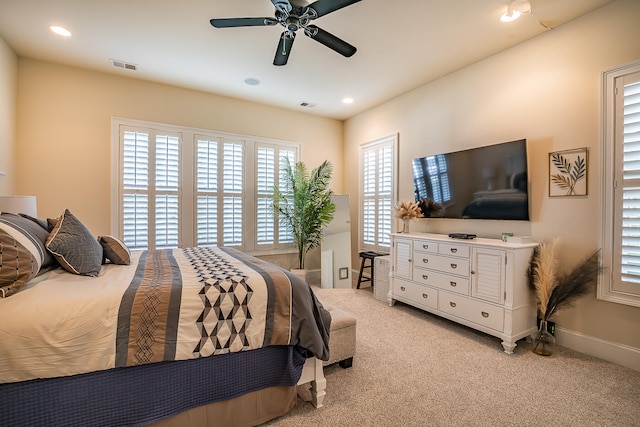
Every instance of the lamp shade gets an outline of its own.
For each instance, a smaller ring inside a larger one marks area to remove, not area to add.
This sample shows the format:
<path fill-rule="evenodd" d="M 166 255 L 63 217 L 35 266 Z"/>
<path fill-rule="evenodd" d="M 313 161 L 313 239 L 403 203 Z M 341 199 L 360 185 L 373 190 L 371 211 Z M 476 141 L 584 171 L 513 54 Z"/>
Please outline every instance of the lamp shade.
<path fill-rule="evenodd" d="M 33 217 L 37 217 L 37 211 L 36 196 L 0 196 L 0 212 L 6 212 L 13 213 L 17 214 L 22 213 L 29 215 Z"/>

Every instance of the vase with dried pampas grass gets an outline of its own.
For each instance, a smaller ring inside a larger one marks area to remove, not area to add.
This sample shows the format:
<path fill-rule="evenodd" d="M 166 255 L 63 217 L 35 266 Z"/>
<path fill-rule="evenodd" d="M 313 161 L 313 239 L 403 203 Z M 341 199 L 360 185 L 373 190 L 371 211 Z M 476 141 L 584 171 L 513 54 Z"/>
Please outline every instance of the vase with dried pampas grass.
<path fill-rule="evenodd" d="M 403 228 L 401 233 L 409 233 L 409 221 L 417 219 L 423 217 L 422 212 L 418 203 L 413 202 L 409 201 L 398 202 L 394 208 L 395 212 L 395 217 L 401 219 L 403 222 Z"/>
<path fill-rule="evenodd" d="M 529 287 L 535 293 L 537 300 L 538 316 L 540 320 L 540 326 L 533 343 L 532 352 L 547 356 L 552 354 L 556 339 L 548 332 L 547 323 L 561 308 L 570 306 L 577 298 L 588 293 L 595 283 L 602 268 L 600 264 L 600 253 L 599 249 L 586 258 L 566 274 L 558 275 L 558 263 L 555 253 L 558 240 L 554 239 L 550 242 L 542 243 L 534 249 L 527 274 Z"/>

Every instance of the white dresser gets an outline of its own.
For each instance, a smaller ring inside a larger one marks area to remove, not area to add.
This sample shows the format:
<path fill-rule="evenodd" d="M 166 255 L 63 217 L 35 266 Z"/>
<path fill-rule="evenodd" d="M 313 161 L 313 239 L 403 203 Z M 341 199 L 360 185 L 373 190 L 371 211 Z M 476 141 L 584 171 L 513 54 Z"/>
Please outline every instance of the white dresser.
<path fill-rule="evenodd" d="M 392 245 L 388 301 L 390 305 L 400 301 L 502 339 L 502 344 L 506 353 L 511 354 L 516 346 L 516 341 L 529 335 L 536 331 L 536 303 L 534 295 L 528 288 L 526 274 L 535 243 L 518 244 L 504 242 L 500 240 L 479 238 L 468 240 L 450 238 L 446 235 L 418 233 L 392 234 Z"/>

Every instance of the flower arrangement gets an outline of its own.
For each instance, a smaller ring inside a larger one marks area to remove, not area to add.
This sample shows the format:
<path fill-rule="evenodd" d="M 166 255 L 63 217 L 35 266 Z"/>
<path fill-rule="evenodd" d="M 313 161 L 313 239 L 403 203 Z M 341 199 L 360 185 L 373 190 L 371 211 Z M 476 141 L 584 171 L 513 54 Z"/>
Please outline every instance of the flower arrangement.
<path fill-rule="evenodd" d="M 417 203 L 421 210 L 423 217 L 427 218 L 432 217 L 439 217 L 444 209 L 443 205 L 432 200 L 428 198 L 424 198 Z"/>
<path fill-rule="evenodd" d="M 413 202 L 409 201 L 398 202 L 394 208 L 395 212 L 395 217 L 401 219 L 403 222 L 403 230 L 400 232 L 408 232 L 408 222 L 423 217 L 422 212 L 418 203 Z"/>
<path fill-rule="evenodd" d="M 558 264 L 555 254 L 557 238 L 550 242 L 541 244 L 534 249 L 527 273 L 528 285 L 535 294 L 537 298 L 538 317 L 540 318 L 540 329 L 534 344 L 533 351 L 539 354 L 550 355 L 549 349 L 545 349 L 545 341 L 542 336 L 546 331 L 547 322 L 557 313 L 560 308 L 569 306 L 580 296 L 587 294 L 593 285 L 597 282 L 597 278 L 602 269 L 600 262 L 600 249 L 587 257 L 569 272 L 563 275 L 558 275 Z"/>

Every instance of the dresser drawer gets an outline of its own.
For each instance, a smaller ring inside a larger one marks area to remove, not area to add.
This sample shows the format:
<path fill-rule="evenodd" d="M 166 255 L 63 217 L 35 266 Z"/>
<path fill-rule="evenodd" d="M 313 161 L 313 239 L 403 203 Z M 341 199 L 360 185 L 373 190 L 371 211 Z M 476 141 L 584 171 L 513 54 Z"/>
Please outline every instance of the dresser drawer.
<path fill-rule="evenodd" d="M 428 308 L 437 309 L 437 297 L 438 291 L 434 289 L 410 282 L 396 279 L 394 282 L 393 297 L 402 301 Z"/>
<path fill-rule="evenodd" d="M 470 247 L 466 245 L 454 244 L 449 244 L 441 243 L 438 247 L 438 253 L 445 255 L 455 256 L 463 258 L 470 258 Z"/>
<path fill-rule="evenodd" d="M 439 292 L 438 308 L 442 311 L 492 329 L 498 331 L 503 331 L 504 325 L 504 310 L 503 308 L 490 305 L 457 295 L 446 292 Z"/>
<path fill-rule="evenodd" d="M 459 277 L 421 268 L 414 267 L 413 272 L 413 276 L 414 281 L 460 294 L 465 295 L 469 295 L 470 285 L 470 280 L 467 278 Z"/>
<path fill-rule="evenodd" d="M 416 253 L 414 256 L 414 266 L 417 267 L 427 268 L 440 271 L 441 272 L 454 274 L 464 276 L 468 276 L 470 271 L 470 259 L 461 259 L 430 254 L 422 253 Z"/>
<path fill-rule="evenodd" d="M 416 252 L 433 253 L 438 253 L 439 249 L 439 245 L 437 242 L 421 240 L 415 240 L 414 243 L 414 251 Z"/>

